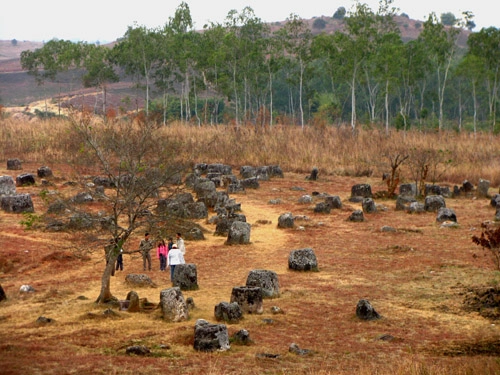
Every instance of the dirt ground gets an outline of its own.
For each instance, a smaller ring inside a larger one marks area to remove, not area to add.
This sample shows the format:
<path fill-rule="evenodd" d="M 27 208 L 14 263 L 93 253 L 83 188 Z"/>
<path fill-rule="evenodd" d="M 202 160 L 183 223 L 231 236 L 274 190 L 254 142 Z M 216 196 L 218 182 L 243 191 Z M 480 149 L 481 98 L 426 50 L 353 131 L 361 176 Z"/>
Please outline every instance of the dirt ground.
<path fill-rule="evenodd" d="M 494 307 L 487 316 L 469 302 L 471 289 L 497 285 L 500 278 L 487 252 L 472 243 L 471 236 L 480 234 L 480 223 L 494 219 L 495 212 L 488 199 L 472 195 L 446 199 L 447 207 L 456 210 L 458 228 L 442 228 L 434 213 L 411 214 L 395 210 L 395 200 L 374 199 L 379 206 L 378 213 L 365 214 L 365 222 L 357 223 L 348 221 L 349 214 L 362 205 L 348 201 L 353 184 L 370 183 L 373 194 L 387 189 L 379 178 L 322 176 L 316 181 L 307 181 L 304 175 L 285 173 L 285 177 L 261 182 L 260 188 L 233 195 L 252 227 L 250 245 L 226 246 L 224 237 L 214 236 L 215 226 L 204 219 L 197 222 L 206 229 L 204 241 L 186 241 L 186 261 L 197 266 L 199 290 L 183 292 L 185 298 L 192 297 L 196 306 L 185 323 L 164 322 L 158 309 L 134 314 L 116 310 L 116 316 L 107 318 L 104 312 L 109 307 L 95 304 L 105 263 L 101 247 L 82 257 L 77 257 L 82 238 L 79 233 L 26 230 L 21 223 L 23 215 L 0 212 L 0 283 L 8 298 L 0 304 L 0 361 L 3 374 L 135 373 L 224 374 L 335 374 L 410 373 L 410 369 L 423 368 L 430 373 L 453 373 L 445 370 L 488 369 L 497 374 L 500 334 Z M 279 275 L 280 298 L 264 300 L 264 314 L 246 316 L 239 323 L 227 325 L 230 336 L 241 329 L 247 329 L 253 342 L 250 346 L 232 345 L 229 351 L 221 353 L 200 353 L 193 350 L 194 324 L 198 318 L 214 322 L 214 306 L 223 301 L 229 302 L 232 287 L 245 285 L 248 274 L 253 269 L 273 270 Z M 111 288 L 116 297 L 123 300 L 131 288 L 124 280 L 128 273 L 142 273 L 142 261 L 137 255 L 125 255 L 124 268 L 113 277 Z M 314 249 L 320 272 L 296 272 L 288 269 L 289 251 L 306 247 Z M 158 260 L 153 258 L 154 270 L 147 273 L 158 286 L 154 288 L 134 288 L 140 297 L 157 304 L 161 290 L 171 286 L 167 272 L 160 272 Z M 316 192 L 341 196 L 343 207 L 328 214 L 315 213 L 312 208 L 322 200 L 315 195 L 312 204 L 299 204 L 299 197 Z M 354 315 L 359 299 L 368 299 L 383 319 L 363 322 Z M 48 189 L 71 193 L 66 181 L 72 178 L 64 167 L 52 167 L 55 177 Z M 32 193 L 36 214 L 46 211 L 41 192 L 44 188 L 38 178 L 35 187 L 17 187 L 17 193 Z M 294 229 L 277 229 L 278 216 L 289 211 L 296 217 Z M 153 354 L 143 357 L 125 355 L 128 345 L 147 345 Z M 35 173 L 39 165 L 23 164 L 23 171 L 6 171 L 5 162 L 0 167 L 0 175 Z M 291 342 L 313 353 L 308 356 L 299 356 L 288 351 Z M 136 247 L 144 234 L 138 231 L 125 248 Z M 27 294 L 18 292 L 24 283 L 33 286 L 37 292 Z M 40 316 L 51 318 L 54 323 L 42 325 L 35 323 Z M 275 315 L 270 311 L 273 306 L 279 306 L 285 313 Z M 393 226 L 394 232 L 382 232 L 382 226 Z M 280 204 L 270 204 L 270 200 L 279 200 Z"/>

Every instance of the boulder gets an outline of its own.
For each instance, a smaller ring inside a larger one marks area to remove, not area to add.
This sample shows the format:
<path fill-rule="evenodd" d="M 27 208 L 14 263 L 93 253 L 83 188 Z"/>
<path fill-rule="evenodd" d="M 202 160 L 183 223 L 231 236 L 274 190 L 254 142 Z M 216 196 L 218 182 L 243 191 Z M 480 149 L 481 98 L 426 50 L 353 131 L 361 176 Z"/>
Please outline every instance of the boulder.
<path fill-rule="evenodd" d="M 52 177 L 53 175 L 52 170 L 47 166 L 42 166 L 37 169 L 37 176 L 40 178 L 45 178 Z"/>
<path fill-rule="evenodd" d="M 196 194 L 197 200 L 205 203 L 206 207 L 213 208 L 216 204 L 218 199 L 215 182 L 209 180 L 205 180 L 197 183 L 194 188 Z"/>
<path fill-rule="evenodd" d="M 357 222 L 363 222 L 364 220 L 364 215 L 362 210 L 356 210 L 351 213 L 352 214 L 348 217 L 348 221 Z"/>
<path fill-rule="evenodd" d="M 125 277 L 125 281 L 132 286 L 143 287 L 156 287 L 155 283 L 154 283 L 148 275 L 144 274 L 129 274 Z"/>
<path fill-rule="evenodd" d="M 256 175 L 256 171 L 254 167 L 252 166 L 242 166 L 240 169 L 240 176 L 244 179 L 257 176 Z"/>
<path fill-rule="evenodd" d="M 129 355 L 134 354 L 132 355 L 142 356 L 149 355 L 151 352 L 149 348 L 143 345 L 134 345 L 126 348 L 126 354 Z"/>
<path fill-rule="evenodd" d="M 263 314 L 263 301 L 261 289 L 260 287 L 239 286 L 241 287 L 233 287 L 230 301 L 231 303 L 236 302 L 240 307 L 243 313 L 247 313 L 252 314 L 252 313 L 259 314 Z"/>
<path fill-rule="evenodd" d="M 230 349 L 229 338 L 226 325 L 222 324 L 211 324 L 207 321 L 203 319 L 198 319 L 195 325 L 194 338 L 194 350 L 205 352 L 222 351 L 226 351 Z"/>
<path fill-rule="evenodd" d="M 433 184 L 426 184 L 425 187 L 425 196 L 432 195 L 442 195 L 442 190 L 440 186 Z"/>
<path fill-rule="evenodd" d="M 396 200 L 396 205 L 395 210 L 398 211 L 408 211 L 409 209 L 410 204 L 417 201 L 413 196 L 405 195 L 399 195 Z"/>
<path fill-rule="evenodd" d="M 305 178 L 308 180 L 313 181 L 317 181 L 319 173 L 319 169 L 316 167 L 315 166 L 312 170 L 310 175 Z"/>
<path fill-rule="evenodd" d="M 14 180 L 11 176 L 0 176 L 0 196 L 3 196 L 8 195 L 6 196 L 15 195 L 16 193 L 16 186 Z"/>
<path fill-rule="evenodd" d="M 22 169 L 22 165 L 21 160 L 17 158 L 12 158 L 14 159 L 8 159 L 7 162 L 7 170 L 20 170 Z"/>
<path fill-rule="evenodd" d="M 197 281 L 197 269 L 195 264 L 187 263 L 189 264 L 180 264 L 176 266 L 174 270 L 173 281 L 173 286 L 178 287 L 182 290 L 198 290 L 199 288 Z"/>
<path fill-rule="evenodd" d="M 93 202 L 94 198 L 92 196 L 89 192 L 79 192 L 81 193 L 77 193 L 72 199 L 73 202 L 78 204 L 82 204 L 86 203 Z"/>
<path fill-rule="evenodd" d="M 312 248 L 304 248 L 303 249 L 299 249 L 291 251 L 289 255 L 288 262 L 289 269 L 300 271 L 318 271 L 318 265 L 316 256 Z"/>
<path fill-rule="evenodd" d="M 479 197 L 489 197 L 489 193 L 488 193 L 490 185 L 490 181 L 482 179 L 480 179 L 478 185 L 477 189 L 477 193 Z"/>
<path fill-rule="evenodd" d="M 362 208 L 364 213 L 375 213 L 377 212 L 377 208 L 375 203 L 373 199 L 371 198 L 364 198 L 362 202 Z"/>
<path fill-rule="evenodd" d="M 166 320 L 172 322 L 178 322 L 188 320 L 189 316 L 189 310 L 186 302 L 180 288 L 176 287 L 171 288 L 162 290 L 160 293 L 160 305 L 162 313 L 162 317 Z"/>
<path fill-rule="evenodd" d="M 407 212 L 412 213 L 421 213 L 425 212 L 425 205 L 422 203 L 415 201 L 416 202 L 411 202 L 407 210 Z"/>
<path fill-rule="evenodd" d="M 411 197 L 416 197 L 417 193 L 417 188 L 415 183 L 404 183 L 406 184 L 401 184 L 399 188 L 399 192 L 400 196 Z"/>
<path fill-rule="evenodd" d="M 1 197 L 0 203 L 1 209 L 7 212 L 20 213 L 26 212 L 30 213 L 34 212 L 34 208 L 32 200 L 30 194 L 17 194 L 10 196 L 5 196 Z"/>
<path fill-rule="evenodd" d="M 243 315 L 240 305 L 236 302 L 230 303 L 226 302 L 222 302 L 215 306 L 214 310 L 214 314 L 217 321 L 224 321 L 232 323 L 236 323 L 239 322 Z"/>
<path fill-rule="evenodd" d="M 373 307 L 368 300 L 364 299 L 360 299 L 356 307 L 356 316 L 361 319 L 364 320 L 376 320 L 382 318 L 379 314 Z"/>
<path fill-rule="evenodd" d="M 126 299 L 128 302 L 128 306 L 126 310 L 129 312 L 139 312 L 140 310 L 140 300 L 138 294 L 134 291 L 130 291 L 127 295 Z"/>
<path fill-rule="evenodd" d="M 301 204 L 308 204 L 312 203 L 312 196 L 306 194 L 306 195 L 301 196 L 298 200 L 298 203 Z"/>
<path fill-rule="evenodd" d="M 357 200 L 356 198 L 362 197 L 363 198 L 372 198 L 372 196 L 371 185 L 367 184 L 357 184 L 352 186 L 351 191 L 351 199 Z"/>
<path fill-rule="evenodd" d="M 445 198 L 439 195 L 430 195 L 425 198 L 424 205 L 424 210 L 428 212 L 435 212 L 439 210 L 440 208 L 444 208 L 446 207 Z"/>
<path fill-rule="evenodd" d="M 35 292 L 35 289 L 30 285 L 23 285 L 21 286 L 19 291 L 22 293 L 30 293 Z"/>
<path fill-rule="evenodd" d="M 293 228 L 294 226 L 294 218 L 292 214 L 293 213 L 288 212 L 287 213 L 281 214 L 278 219 L 278 222 L 277 227 L 280 228 Z"/>
<path fill-rule="evenodd" d="M 330 208 L 335 209 L 341 209 L 342 207 L 342 202 L 339 196 L 335 195 L 327 195 L 325 198 L 325 202 Z"/>
<path fill-rule="evenodd" d="M 438 222 L 444 222 L 448 221 L 457 222 L 455 211 L 449 208 L 447 208 L 443 207 L 443 208 L 438 209 L 436 220 Z"/>
<path fill-rule="evenodd" d="M 257 177 L 249 177 L 251 178 L 247 178 L 240 181 L 241 185 L 244 189 L 257 189 L 260 187 L 259 180 Z"/>
<path fill-rule="evenodd" d="M 228 232 L 228 236 L 226 242 L 227 245 L 242 244 L 249 244 L 250 242 L 251 225 L 249 223 L 238 221 L 234 221 L 231 225 Z"/>
<path fill-rule="evenodd" d="M 474 187 L 474 185 L 470 182 L 468 180 L 464 180 L 462 184 L 462 188 L 465 193 L 468 193 L 473 191 Z"/>
<path fill-rule="evenodd" d="M 499 207 L 500 205 L 500 194 L 496 194 L 491 198 L 490 203 L 490 205 L 493 207 Z"/>
<path fill-rule="evenodd" d="M 267 270 L 260 270 L 256 269 L 251 271 L 247 277 L 246 286 L 253 287 L 257 287 L 261 288 L 263 298 L 270 298 L 279 297 L 280 293 L 280 287 L 277 274 L 273 271 Z"/>
<path fill-rule="evenodd" d="M 331 212 L 331 206 L 326 202 L 318 202 L 314 208 L 314 212 L 317 213 L 325 213 L 327 214 Z"/>
<path fill-rule="evenodd" d="M 33 174 L 29 173 L 24 173 L 22 174 L 17 176 L 16 179 L 16 185 L 19 186 L 27 186 L 34 185 L 35 183 L 35 177 Z"/>
<path fill-rule="evenodd" d="M 248 345 L 253 342 L 250 338 L 249 332 L 245 329 L 241 329 L 233 334 L 231 338 L 233 343 L 243 345 Z"/>

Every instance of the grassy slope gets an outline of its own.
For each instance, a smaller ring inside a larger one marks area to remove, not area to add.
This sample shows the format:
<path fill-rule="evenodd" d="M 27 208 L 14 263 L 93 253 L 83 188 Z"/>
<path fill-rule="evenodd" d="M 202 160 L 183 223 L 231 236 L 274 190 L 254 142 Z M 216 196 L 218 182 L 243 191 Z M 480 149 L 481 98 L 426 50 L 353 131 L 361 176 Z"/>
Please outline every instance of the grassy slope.
<path fill-rule="evenodd" d="M 208 235 L 204 242 L 187 242 L 187 261 L 197 265 L 200 290 L 183 294 L 193 298 L 196 305 L 189 321 L 175 324 L 162 321 L 159 310 L 134 314 L 118 311 L 119 318 L 102 318 L 105 307 L 93 303 L 99 292 L 101 272 L 104 266 L 102 249 L 97 248 L 87 261 L 74 260 L 71 252 L 81 241 L 79 233 L 53 233 L 23 230 L 19 222 L 22 216 L 0 212 L 0 282 L 9 299 L 0 304 L 0 361 L 4 374 L 130 373 L 235 374 L 273 373 L 292 374 L 409 373 L 498 373 L 500 368 L 494 356 L 466 356 L 467 347 L 498 342 L 499 327 L 477 314 L 462 309 L 466 287 L 499 281 L 485 252 L 471 243 L 470 236 L 479 233 L 479 224 L 495 215 L 487 199 L 447 199 L 447 205 L 456 211 L 460 226 L 456 229 L 441 229 L 433 213 L 413 215 L 395 210 L 395 201 L 379 200 L 388 210 L 369 215 L 364 223 L 352 223 L 345 220 L 359 205 L 347 201 L 354 183 L 371 183 L 374 192 L 386 189 L 379 179 L 326 176 L 315 182 L 304 180 L 305 175 L 286 173 L 285 178 L 263 182 L 260 189 L 234 196 L 252 225 L 251 245 L 224 247 L 224 238 Z M 264 315 L 246 315 L 240 323 L 227 325 L 230 335 L 243 327 L 248 330 L 255 344 L 246 347 L 234 345 L 227 353 L 198 353 L 193 350 L 193 326 L 198 317 L 214 323 L 213 308 L 220 301 L 229 301 L 232 287 L 243 285 L 250 269 L 270 269 L 278 273 L 282 294 L 280 298 L 264 301 Z M 330 214 L 314 214 L 311 205 L 297 204 L 299 196 L 314 191 L 340 195 L 345 207 Z M 296 273 L 286 269 L 289 251 L 304 247 L 312 247 L 318 257 L 320 273 Z M 124 283 L 125 274 L 142 272 L 142 260 L 125 256 L 125 271 L 112 278 L 112 290 L 118 298 L 124 298 L 131 288 Z M 159 288 L 136 289 L 140 297 L 158 304 L 160 291 L 170 286 L 166 274 L 155 270 L 149 273 Z M 384 318 L 373 322 L 361 322 L 355 316 L 355 307 L 360 298 L 367 298 Z M 305 230 L 278 230 L 276 226 L 278 216 L 285 212 L 307 216 L 307 220 L 297 222 Z M 125 347 L 141 343 L 152 349 L 153 355 L 143 358 L 125 356 Z M 45 206 L 37 194 L 42 188 L 39 183 L 33 188 L 18 188 L 18 192 L 32 192 L 37 212 L 42 213 Z M 287 352 L 291 342 L 315 352 L 312 356 L 301 357 Z M 31 284 L 38 291 L 29 295 L 18 294 L 19 286 Z M 56 319 L 52 325 L 39 326 L 34 322 L 40 316 Z M 64 166 L 52 166 L 56 177 L 69 176 Z M 280 354 L 278 359 L 257 359 L 257 353 Z M 22 172 L 35 172 L 40 165 L 25 163 Z M 394 233 L 384 233 L 379 230 L 385 224 L 399 229 Z M 270 306 L 279 306 L 286 314 L 272 315 Z M 54 179 L 54 188 L 64 191 L 63 180 Z M 394 341 L 377 340 L 383 334 L 395 336 Z M 211 233 L 216 228 L 202 220 L 201 224 Z M 269 205 L 268 200 L 282 199 L 281 205 Z M 2 165 L 0 175 L 12 175 L 14 171 L 7 171 Z M 260 219 L 272 220 L 272 224 L 255 224 Z M 138 234 L 128 246 L 140 242 Z M 304 187 L 305 191 L 293 191 L 294 186 Z M 274 319 L 272 324 L 265 324 L 264 318 Z M 461 355 L 444 355 L 452 351 Z"/>

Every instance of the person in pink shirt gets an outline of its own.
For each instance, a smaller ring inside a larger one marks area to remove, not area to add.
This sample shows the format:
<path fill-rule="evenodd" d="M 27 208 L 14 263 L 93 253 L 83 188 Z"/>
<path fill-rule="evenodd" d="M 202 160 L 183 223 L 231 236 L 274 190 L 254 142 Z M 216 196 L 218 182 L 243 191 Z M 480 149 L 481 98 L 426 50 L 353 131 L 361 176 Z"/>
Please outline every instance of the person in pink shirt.
<path fill-rule="evenodd" d="M 168 249 L 163 239 L 162 241 L 158 243 L 157 248 L 157 256 L 159 260 L 160 264 L 160 271 L 165 271 L 167 266 L 167 261 Z"/>

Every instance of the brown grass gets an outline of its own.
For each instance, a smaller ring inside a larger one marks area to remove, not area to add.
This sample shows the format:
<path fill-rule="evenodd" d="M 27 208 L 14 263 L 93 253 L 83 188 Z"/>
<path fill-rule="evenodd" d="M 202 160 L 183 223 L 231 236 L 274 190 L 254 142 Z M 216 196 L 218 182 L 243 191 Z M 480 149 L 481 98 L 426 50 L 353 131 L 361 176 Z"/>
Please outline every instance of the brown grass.
<path fill-rule="evenodd" d="M 276 128 L 258 132 L 249 127 L 236 131 L 226 127 L 199 128 L 177 125 L 163 128 L 164 136 L 173 137 L 184 144 L 185 156 L 194 162 L 221 162 L 232 165 L 237 176 L 239 166 L 281 164 L 286 178 L 262 182 L 260 189 L 234 195 L 252 227 L 250 246 L 224 246 L 225 238 L 210 235 L 216 229 L 204 220 L 198 221 L 209 233 L 204 241 L 187 242 L 187 261 L 197 265 L 199 290 L 183 293 L 197 304 L 186 323 L 166 323 L 158 310 L 134 314 L 117 311 L 117 318 L 103 315 L 107 307 L 93 304 L 99 292 L 104 260 L 100 247 L 85 257 L 73 257 L 69 252 L 86 240 L 80 233 L 57 233 L 24 230 L 20 223 L 22 216 L 0 212 L 0 282 L 9 299 L 0 303 L 0 361 L 2 374 L 138 374 L 176 373 L 183 374 L 449 374 L 499 374 L 498 347 L 500 329 L 496 322 L 464 308 L 464 294 L 469 287 L 499 284 L 500 278 L 486 252 L 472 243 L 471 236 L 480 233 L 480 222 L 493 219 L 494 211 L 487 199 L 471 197 L 447 198 L 447 206 L 456 210 L 459 228 L 440 228 L 433 213 L 414 215 L 395 210 L 394 200 L 376 200 L 389 209 L 368 215 L 362 224 L 346 221 L 351 211 L 361 207 L 348 201 L 353 183 L 371 183 L 374 193 L 387 189 L 380 176 L 386 167 L 382 156 L 396 144 L 449 149 L 457 162 L 443 176 L 443 183 L 458 184 L 466 178 L 475 184 L 480 177 L 492 180 L 491 193 L 498 191 L 498 138 L 481 134 L 475 139 L 464 134 L 393 134 L 388 138 L 376 131 L 362 131 L 356 139 L 343 129 L 314 129 Z M 263 315 L 247 315 L 240 323 L 227 325 L 230 335 L 243 328 L 249 331 L 253 344 L 249 346 L 234 345 L 226 353 L 198 353 L 192 348 L 195 319 L 202 318 L 214 323 L 214 305 L 230 298 L 232 287 L 245 284 L 250 269 L 268 269 L 277 272 L 281 287 L 281 298 L 265 301 Z M 54 171 L 52 190 L 70 189 L 62 184 L 74 173 L 63 162 L 69 136 L 64 122 L 17 124 L 9 119 L 0 126 L 1 156 L 0 175 L 11 175 L 22 171 L 7 171 L 5 160 L 13 156 L 24 160 L 22 172 L 35 172 L 40 165 L 49 165 Z M 339 195 L 345 207 L 327 214 L 313 213 L 313 205 L 298 204 L 298 197 L 315 191 Z M 288 271 L 288 252 L 302 247 L 312 247 L 319 261 L 319 272 L 305 273 Z M 131 289 L 124 281 L 126 273 L 142 273 L 142 261 L 134 255 L 124 258 L 125 270 L 112 278 L 112 292 L 122 300 Z M 140 297 L 157 304 L 161 290 L 171 286 L 155 260 L 155 270 L 149 273 L 159 287 L 136 289 Z M 384 319 L 363 323 L 355 317 L 355 307 L 360 298 L 367 298 Z M 304 229 L 279 230 L 276 225 L 280 214 L 288 211 L 308 218 L 296 223 Z M 38 181 L 36 186 L 16 189 L 32 194 L 37 214 L 47 209 L 39 193 L 43 188 Z M 126 346 L 144 344 L 153 351 L 148 357 L 126 356 Z M 314 352 L 311 356 L 303 357 L 287 352 L 291 342 Z M 320 181 L 304 180 L 313 165 L 320 169 Z M 18 293 L 20 285 L 31 284 L 37 292 L 27 295 Z M 55 323 L 43 325 L 35 323 L 39 316 L 51 317 Z M 367 168 L 373 171 L 372 177 L 356 177 L 356 173 Z M 383 225 L 393 226 L 398 232 L 388 233 L 379 231 Z M 279 354 L 278 358 L 259 359 L 258 353 Z M 269 309 L 277 305 L 286 313 L 274 316 Z M 133 247 L 141 240 L 138 232 L 127 246 Z M 385 334 L 395 337 L 391 342 L 378 339 Z M 269 205 L 269 199 L 281 199 L 280 205 Z M 259 220 L 270 220 L 272 224 L 257 224 Z M 296 186 L 304 187 L 303 192 L 290 189 Z"/>

